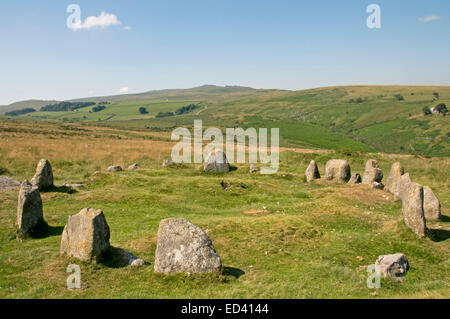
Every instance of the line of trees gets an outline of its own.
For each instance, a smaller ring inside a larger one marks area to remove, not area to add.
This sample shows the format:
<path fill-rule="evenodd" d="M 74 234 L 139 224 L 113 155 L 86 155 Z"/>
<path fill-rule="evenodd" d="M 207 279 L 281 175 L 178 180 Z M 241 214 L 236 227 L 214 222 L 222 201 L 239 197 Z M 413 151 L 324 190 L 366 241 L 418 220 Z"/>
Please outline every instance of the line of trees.
<path fill-rule="evenodd" d="M 26 108 L 22 109 L 8 112 L 5 113 L 6 116 L 16 116 L 31 113 L 36 111 L 35 109 L 31 108 Z"/>
<path fill-rule="evenodd" d="M 97 104 L 94 102 L 60 102 L 60 103 L 44 106 L 40 108 L 40 111 L 45 112 L 64 112 L 71 111 L 82 108 L 91 106 Z"/>

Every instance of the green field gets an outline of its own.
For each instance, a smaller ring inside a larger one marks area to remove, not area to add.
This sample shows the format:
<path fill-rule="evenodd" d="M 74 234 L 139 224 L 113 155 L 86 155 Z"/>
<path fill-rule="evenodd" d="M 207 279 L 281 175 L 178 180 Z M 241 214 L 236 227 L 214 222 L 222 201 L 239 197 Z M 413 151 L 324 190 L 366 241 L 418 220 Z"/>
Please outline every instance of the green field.
<path fill-rule="evenodd" d="M 299 91 L 259 90 L 235 87 L 229 88 L 206 86 L 187 90 L 166 90 L 140 94 L 85 99 L 87 101 L 110 101 L 105 110 L 90 114 L 91 106 L 70 112 L 36 112 L 18 117 L 33 120 L 59 121 L 119 128 L 152 131 L 170 131 L 177 126 L 192 127 L 194 119 L 202 119 L 205 126 L 224 127 L 279 127 L 282 146 L 293 146 L 355 151 L 373 151 L 402 154 L 413 154 L 433 156 L 450 156 L 450 117 L 437 115 L 425 116 L 421 110 L 425 107 L 433 107 L 440 103 L 450 106 L 450 87 L 374 86 L 333 87 Z M 199 104 L 201 108 L 190 113 L 166 118 L 154 118 L 158 112 L 172 112 L 181 107 L 193 103 Z M 142 115 L 138 112 L 139 107 L 145 107 L 149 114 Z M 397 100 L 398 95 L 402 96 L 404 100 Z M 439 93 L 439 99 L 434 96 L 435 92 Z M 360 103 L 355 102 L 360 97 Z"/>
<path fill-rule="evenodd" d="M 272 175 L 249 174 L 247 165 L 237 165 L 237 169 L 225 175 L 204 173 L 199 165 L 186 165 L 175 168 L 161 168 L 162 159 L 169 157 L 172 144 L 163 138 L 165 133 L 152 133 L 70 124 L 54 124 L 0 121 L 0 172 L 21 181 L 33 175 L 37 161 L 44 156 L 53 164 L 56 188 L 42 193 L 45 218 L 49 226 L 39 237 L 16 240 L 14 224 L 17 206 L 17 190 L 0 191 L 0 298 L 356 298 L 450 298 L 450 213 L 449 157 L 431 157 L 373 154 L 356 151 L 350 152 L 289 150 L 282 152 L 279 173 Z M 415 181 L 430 186 L 441 201 L 443 217 L 441 221 L 427 221 L 428 238 L 419 239 L 404 225 L 400 203 L 393 201 L 391 194 L 361 185 L 338 185 L 321 181 L 309 184 L 304 181 L 304 172 L 310 160 L 315 158 L 323 175 L 325 162 L 331 158 L 343 158 L 349 161 L 353 172 L 362 173 L 367 158 L 378 158 L 386 178 L 392 162 L 399 160 Z M 184 217 L 206 230 L 222 260 L 224 270 L 222 274 L 160 276 L 152 272 L 159 221 L 168 217 Z M 60 256 L 59 251 L 62 230 L 69 216 L 77 213 L 86 206 L 103 210 L 111 230 L 111 249 L 109 259 L 99 264 L 86 263 Z M 379 254 L 406 253 L 411 267 L 402 283 L 383 278 L 381 289 L 370 289 L 365 285 L 368 274 L 365 267 L 374 263 Z M 137 268 L 123 267 L 115 259 L 119 249 L 126 249 L 151 264 Z M 81 265 L 82 289 L 66 289 L 66 268 L 71 262 Z M 143 169 L 116 173 L 105 172 L 106 167 L 112 164 L 126 166 L 137 161 Z M 67 182 L 87 184 L 69 193 L 62 185 Z M 225 192 L 220 183 L 223 179 L 233 185 Z M 265 210 L 259 214 L 248 214 L 259 210 Z"/>

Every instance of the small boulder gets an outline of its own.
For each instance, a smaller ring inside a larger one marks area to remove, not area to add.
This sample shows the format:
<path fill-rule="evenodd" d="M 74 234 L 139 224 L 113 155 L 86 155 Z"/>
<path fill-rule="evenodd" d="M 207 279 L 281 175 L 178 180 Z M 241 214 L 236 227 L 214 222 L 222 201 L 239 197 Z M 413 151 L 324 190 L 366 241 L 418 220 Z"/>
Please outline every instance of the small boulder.
<path fill-rule="evenodd" d="M 369 185 L 370 187 L 375 188 L 381 189 L 383 188 L 381 183 L 383 176 L 382 170 L 379 167 L 378 161 L 373 159 L 369 159 L 366 163 L 365 168 L 364 175 L 363 173 L 362 183 L 365 184 Z"/>
<path fill-rule="evenodd" d="M 125 265 L 132 266 L 141 266 L 145 264 L 145 261 L 142 259 L 137 257 L 133 254 L 130 252 L 125 250 L 121 250 L 123 262 Z"/>
<path fill-rule="evenodd" d="M 202 229 L 183 218 L 169 218 L 161 221 L 158 230 L 154 269 L 156 273 L 170 274 L 175 273 L 203 273 L 221 271 L 222 267 L 221 259 L 217 254 L 209 237 Z"/>
<path fill-rule="evenodd" d="M 136 163 L 133 164 L 128 167 L 128 170 L 136 170 L 140 168 L 140 166 Z"/>
<path fill-rule="evenodd" d="M 21 185 L 19 192 L 18 200 L 17 217 L 16 224 L 20 233 L 24 235 L 24 234 L 28 233 L 37 227 L 45 223 L 43 216 L 43 209 L 42 202 L 39 190 L 37 185 L 33 185 L 26 179 Z"/>
<path fill-rule="evenodd" d="M 311 160 L 311 161 L 305 172 L 307 182 L 310 182 L 316 179 L 320 179 L 320 175 L 317 164 L 316 164 L 315 160 Z"/>
<path fill-rule="evenodd" d="M 38 164 L 36 170 L 36 172 L 31 181 L 31 184 L 36 186 L 38 187 L 40 191 L 53 186 L 53 174 L 51 165 L 49 161 L 45 159 L 41 159 Z"/>
<path fill-rule="evenodd" d="M 386 181 L 385 189 L 392 194 L 396 195 L 397 194 L 398 197 L 398 187 L 400 180 L 401 176 L 405 173 L 403 167 L 400 162 L 395 162 L 392 166 L 388 177 Z"/>
<path fill-rule="evenodd" d="M 163 162 L 162 167 L 165 168 L 171 166 L 173 162 L 169 159 L 167 159 L 163 160 Z"/>
<path fill-rule="evenodd" d="M 67 224 L 64 228 L 62 235 L 60 250 L 60 253 L 82 260 L 99 262 L 103 260 L 104 255 L 110 247 L 110 230 L 102 211 L 91 208 L 85 208 L 75 215 L 69 216 Z"/>
<path fill-rule="evenodd" d="M 259 167 L 257 165 L 251 164 L 250 167 L 250 173 L 254 173 L 260 171 Z"/>
<path fill-rule="evenodd" d="M 441 207 L 440 203 L 438 199 L 434 194 L 432 190 L 429 186 L 425 186 L 423 187 L 424 191 L 424 210 L 425 218 L 428 219 L 435 220 L 439 220 L 441 217 Z"/>
<path fill-rule="evenodd" d="M 362 180 L 360 174 L 358 173 L 356 173 L 352 175 L 348 183 L 351 184 L 356 184 L 361 183 Z"/>
<path fill-rule="evenodd" d="M 377 258 L 375 265 L 375 271 L 385 277 L 391 277 L 396 278 L 405 276 L 405 275 L 409 268 L 409 264 L 406 255 L 399 253 L 395 253 L 397 254 L 381 255 Z"/>
<path fill-rule="evenodd" d="M 402 210 L 405 224 L 417 235 L 420 237 L 425 237 L 426 233 L 426 224 L 423 205 L 424 195 L 423 187 L 419 184 L 415 183 L 411 183 L 408 188 L 407 194 L 402 198 Z"/>
<path fill-rule="evenodd" d="M 348 182 L 351 176 L 350 170 L 350 166 L 346 160 L 337 159 L 333 159 L 328 161 L 327 160 L 325 171 L 325 178 L 328 180 L 334 180 L 340 182 Z"/>
<path fill-rule="evenodd" d="M 119 166 L 109 166 L 107 169 L 107 171 L 114 172 L 122 171 L 122 168 Z"/>
<path fill-rule="evenodd" d="M 222 172 L 226 173 L 230 171 L 230 166 L 228 162 L 225 154 L 221 151 L 214 151 L 216 152 L 211 152 L 206 158 L 204 164 L 204 171 L 207 172 Z"/>
<path fill-rule="evenodd" d="M 14 188 L 18 188 L 21 186 L 20 182 L 17 181 L 9 177 L 5 176 L 0 176 L 0 190 L 2 190 Z"/>

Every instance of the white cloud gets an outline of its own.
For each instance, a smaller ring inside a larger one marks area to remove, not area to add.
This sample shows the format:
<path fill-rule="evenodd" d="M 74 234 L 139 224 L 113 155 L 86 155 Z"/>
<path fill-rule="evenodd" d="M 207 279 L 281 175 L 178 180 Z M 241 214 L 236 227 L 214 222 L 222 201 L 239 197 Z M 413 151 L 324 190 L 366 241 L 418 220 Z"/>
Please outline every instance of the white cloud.
<path fill-rule="evenodd" d="M 130 26 L 126 26 L 122 29 L 129 31 L 133 28 Z"/>
<path fill-rule="evenodd" d="M 429 16 L 420 17 L 419 20 L 421 22 L 428 22 L 433 21 L 440 20 L 441 17 L 437 15 L 427 15 Z"/>
<path fill-rule="evenodd" d="M 130 87 L 121 87 L 119 90 L 120 93 L 128 93 L 130 89 L 128 88 Z"/>
<path fill-rule="evenodd" d="M 119 25 L 122 23 L 120 22 L 115 14 L 106 13 L 103 10 L 99 16 L 90 16 L 85 19 L 84 22 L 78 21 L 78 23 L 74 23 L 71 27 L 73 30 L 88 29 L 95 27 L 98 27 L 105 28 L 112 25 Z"/>

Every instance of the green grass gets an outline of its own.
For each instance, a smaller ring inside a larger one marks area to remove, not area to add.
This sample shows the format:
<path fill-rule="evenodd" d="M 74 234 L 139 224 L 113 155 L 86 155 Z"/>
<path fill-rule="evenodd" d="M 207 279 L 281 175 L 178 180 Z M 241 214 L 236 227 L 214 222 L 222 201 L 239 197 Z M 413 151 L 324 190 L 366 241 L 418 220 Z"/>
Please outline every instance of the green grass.
<path fill-rule="evenodd" d="M 50 152 L 57 186 L 53 191 L 42 193 L 45 218 L 50 227 L 44 236 L 18 241 L 13 233 L 18 191 L 1 191 L 0 197 L 0 298 L 446 298 L 450 298 L 449 219 L 449 163 L 447 158 L 399 157 L 353 151 L 309 153 L 282 152 L 280 171 L 273 175 L 250 174 L 246 165 L 237 165 L 238 169 L 225 175 L 204 173 L 199 165 L 161 169 L 161 158 L 145 155 L 145 147 L 137 157 L 116 147 L 130 141 L 103 139 L 111 148 L 110 156 L 116 162 L 131 163 L 137 161 L 142 165 L 142 170 L 111 173 L 103 171 L 109 163 L 91 153 L 76 158 L 68 152 L 65 139 L 61 136 L 53 138 L 54 143 L 61 144 L 61 153 Z M 362 172 L 366 159 L 378 158 L 386 176 L 393 161 L 400 160 L 416 182 L 431 186 L 441 202 L 445 218 L 441 221 L 428 223 L 435 237 L 419 239 L 403 224 L 400 203 L 394 202 L 390 194 L 362 186 L 337 185 L 321 182 L 308 184 L 304 182 L 304 172 L 311 159 L 316 159 L 322 175 L 327 159 L 342 158 L 349 160 L 353 172 Z M 165 276 L 152 272 L 159 220 L 168 217 L 185 217 L 207 231 L 225 267 L 223 274 L 187 275 L 182 274 Z M 139 268 L 121 267 L 110 261 L 100 264 L 85 263 L 59 256 L 60 234 L 69 216 L 78 213 L 84 206 L 102 209 L 110 226 L 112 247 L 128 250 L 152 264 Z M 379 254 L 406 253 L 411 266 L 404 283 L 383 279 L 381 288 L 375 291 L 366 287 L 367 274 L 364 267 L 374 263 Z M 3 132 L 9 138 L 17 138 L 14 149 L 1 148 L 0 165 L 9 171 L 9 175 L 19 180 L 32 176 L 39 152 L 22 146 L 21 132 Z M 81 266 L 82 289 L 70 291 L 66 287 L 66 266 L 74 262 Z M 87 183 L 70 194 L 57 187 L 67 181 Z M 270 213 L 257 216 L 244 214 L 245 210 L 265 209 Z M 220 182 L 224 179 L 234 185 L 227 191 L 222 190 Z M 87 134 L 79 136 L 80 144 L 92 142 Z M 93 177 L 94 170 L 103 170 Z"/>

